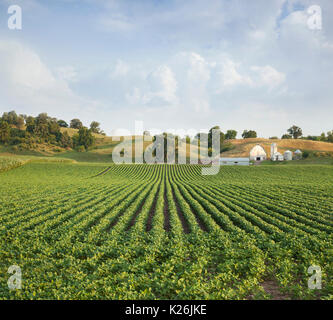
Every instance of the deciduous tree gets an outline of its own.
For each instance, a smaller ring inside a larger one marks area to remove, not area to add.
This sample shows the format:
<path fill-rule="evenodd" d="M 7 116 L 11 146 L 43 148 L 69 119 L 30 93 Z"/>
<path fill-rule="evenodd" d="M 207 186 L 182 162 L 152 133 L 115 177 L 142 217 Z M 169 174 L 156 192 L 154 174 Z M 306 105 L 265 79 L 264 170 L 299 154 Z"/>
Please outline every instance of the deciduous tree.
<path fill-rule="evenodd" d="M 83 126 L 82 122 L 78 119 L 72 119 L 70 123 L 70 128 L 77 129 L 79 129 L 83 127 Z"/>
<path fill-rule="evenodd" d="M 297 139 L 303 135 L 302 130 L 301 128 L 295 125 L 294 125 L 288 129 L 287 132 L 295 139 Z"/>

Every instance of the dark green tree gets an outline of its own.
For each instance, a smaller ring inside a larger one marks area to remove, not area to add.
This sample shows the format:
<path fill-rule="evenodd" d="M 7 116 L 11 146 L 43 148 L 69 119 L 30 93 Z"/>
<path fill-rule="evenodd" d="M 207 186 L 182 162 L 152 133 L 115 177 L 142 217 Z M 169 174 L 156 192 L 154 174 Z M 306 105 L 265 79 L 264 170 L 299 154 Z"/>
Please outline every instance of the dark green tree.
<path fill-rule="evenodd" d="M 99 134 L 101 132 L 100 123 L 96 121 L 93 121 L 90 125 L 90 130 L 94 133 Z"/>
<path fill-rule="evenodd" d="M 26 131 L 32 134 L 33 134 L 35 130 L 36 122 L 35 118 L 31 116 L 28 116 L 26 120 Z"/>
<path fill-rule="evenodd" d="M 83 146 L 85 149 L 86 150 L 93 145 L 95 140 L 92 134 L 91 130 L 85 127 L 81 127 L 79 130 L 78 134 L 74 135 L 73 138 L 73 143 L 76 148 Z"/>
<path fill-rule="evenodd" d="M 235 130 L 228 130 L 225 135 L 225 139 L 228 140 L 236 139 L 237 135 L 237 131 Z"/>
<path fill-rule="evenodd" d="M 243 139 L 253 138 L 257 138 L 257 132 L 253 130 L 244 130 L 242 134 Z"/>
<path fill-rule="evenodd" d="M 68 128 L 68 125 L 66 121 L 62 120 L 58 120 L 57 122 L 59 126 L 64 128 Z"/>
<path fill-rule="evenodd" d="M 17 122 L 18 116 L 15 111 L 12 111 L 8 112 L 4 112 L 2 118 L 5 121 L 9 124 L 12 125 L 17 125 Z"/>
<path fill-rule="evenodd" d="M 49 135 L 49 123 L 50 119 L 47 114 L 48 113 L 42 113 L 38 115 L 35 120 L 35 128 L 34 133 L 38 136 L 47 140 L 47 139 Z"/>
<path fill-rule="evenodd" d="M 213 140 L 212 142 L 213 134 L 213 130 L 215 130 L 219 132 L 220 136 L 220 150 L 222 147 L 223 143 L 225 139 L 225 135 L 221 130 L 219 126 L 215 126 L 213 127 L 209 130 L 208 137 L 208 148 L 212 148 Z"/>
<path fill-rule="evenodd" d="M 60 145 L 65 148 L 68 148 L 73 146 L 71 137 L 70 137 L 66 131 L 61 135 L 60 141 Z"/>
<path fill-rule="evenodd" d="M 333 129 L 331 132 L 330 130 L 327 134 L 327 141 L 331 143 L 333 143 Z"/>
<path fill-rule="evenodd" d="M 302 130 L 300 127 L 294 125 L 287 130 L 287 132 L 294 138 L 292 139 L 297 139 L 301 137 L 303 135 Z"/>
<path fill-rule="evenodd" d="M 70 123 L 70 128 L 77 129 L 79 129 L 83 127 L 83 126 L 82 122 L 78 119 L 72 119 Z"/>
<path fill-rule="evenodd" d="M 16 127 L 21 130 L 24 128 L 25 122 L 24 118 L 22 116 L 18 116 L 17 120 L 16 121 Z"/>
<path fill-rule="evenodd" d="M 53 119 L 48 123 L 49 129 L 49 133 L 53 135 L 58 135 L 60 132 L 60 127 L 57 121 L 58 120 Z"/>
<path fill-rule="evenodd" d="M 7 121 L 1 120 L 0 125 L 0 142 L 3 143 L 8 143 L 10 139 L 10 132 L 11 128 Z"/>

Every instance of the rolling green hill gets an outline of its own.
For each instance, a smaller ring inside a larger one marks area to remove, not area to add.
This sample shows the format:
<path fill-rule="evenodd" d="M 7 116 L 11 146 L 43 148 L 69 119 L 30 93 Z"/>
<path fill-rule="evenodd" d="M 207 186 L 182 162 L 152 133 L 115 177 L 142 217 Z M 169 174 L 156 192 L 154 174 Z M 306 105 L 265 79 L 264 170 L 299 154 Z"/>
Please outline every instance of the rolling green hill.
<path fill-rule="evenodd" d="M 119 138 L 94 134 L 96 141 L 95 147 L 86 152 L 78 152 L 71 149 L 60 148 L 44 144 L 39 145 L 35 150 L 14 151 L 12 147 L 0 146 L 0 156 L 5 156 L 10 157 L 14 155 L 27 156 L 50 157 L 70 159 L 80 162 L 90 162 L 107 163 L 112 162 L 112 153 L 115 147 L 120 143 Z M 273 142 L 277 143 L 279 152 L 283 153 L 284 151 L 289 150 L 294 151 L 298 149 L 310 152 L 312 156 L 327 158 L 330 163 L 330 157 L 333 157 L 333 143 L 306 140 L 300 139 L 284 139 L 286 140 L 274 139 L 254 138 L 252 139 L 241 139 L 229 140 L 226 142 L 231 145 L 231 149 L 221 154 L 224 157 L 248 157 L 250 151 L 256 144 L 260 144 L 265 150 L 268 156 L 270 155 L 270 146 Z M 198 154 L 198 147 L 193 144 L 186 144 L 186 155 L 188 159 L 193 155 Z M 135 154 L 134 144 L 135 136 L 121 138 L 121 142 L 125 139 L 128 148 L 132 148 L 132 154 Z M 76 129 L 62 128 L 62 132 L 67 132 L 70 136 L 74 135 L 77 131 Z M 146 149 L 152 142 L 144 141 L 144 149 Z M 312 157 L 312 163 L 317 161 Z"/>

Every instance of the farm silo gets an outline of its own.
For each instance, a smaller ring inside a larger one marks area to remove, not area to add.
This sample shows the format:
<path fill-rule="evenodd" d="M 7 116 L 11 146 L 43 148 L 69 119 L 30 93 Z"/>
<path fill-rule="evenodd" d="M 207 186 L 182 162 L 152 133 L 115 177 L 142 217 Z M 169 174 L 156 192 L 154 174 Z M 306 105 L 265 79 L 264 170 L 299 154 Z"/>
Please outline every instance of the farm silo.
<path fill-rule="evenodd" d="M 298 149 L 298 150 L 295 151 L 294 156 L 295 160 L 299 160 L 302 159 L 302 151 Z"/>
<path fill-rule="evenodd" d="M 289 150 L 288 150 L 284 152 L 284 160 L 289 161 L 291 161 L 293 158 L 293 153 Z"/>
<path fill-rule="evenodd" d="M 271 154 L 270 155 L 272 160 L 274 154 L 278 152 L 277 145 L 277 143 L 272 143 L 271 146 Z"/>

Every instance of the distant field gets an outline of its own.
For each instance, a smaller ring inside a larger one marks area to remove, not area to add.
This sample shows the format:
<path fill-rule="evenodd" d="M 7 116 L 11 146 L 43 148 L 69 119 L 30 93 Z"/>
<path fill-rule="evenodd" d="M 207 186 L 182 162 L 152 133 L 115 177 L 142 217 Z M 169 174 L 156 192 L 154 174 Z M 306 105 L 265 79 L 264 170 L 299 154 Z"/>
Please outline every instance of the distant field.
<path fill-rule="evenodd" d="M 310 158 L 293 161 L 274 162 L 270 160 L 263 161 L 260 165 L 279 166 L 287 166 L 314 165 L 333 165 L 333 157 L 310 157 Z"/>
<path fill-rule="evenodd" d="M 18 159 L 11 157 L 0 157 L 0 172 L 2 171 L 6 171 L 10 170 L 14 168 L 16 168 L 24 164 L 25 163 L 22 159 Z"/>
<path fill-rule="evenodd" d="M 11 147 L 5 146 L 0 146 L 0 156 L 23 155 L 40 156 L 71 159 L 79 162 L 112 163 L 112 153 L 114 149 L 120 142 L 112 137 L 94 134 L 96 141 L 96 146 L 87 152 L 78 152 L 73 150 L 69 150 L 47 145 L 39 145 L 36 150 L 13 151 Z M 315 153 L 317 157 L 327 157 L 324 163 L 329 164 L 331 159 L 333 159 L 333 143 L 322 142 L 297 139 L 275 140 L 259 138 L 254 139 L 246 139 L 228 140 L 225 142 L 232 145 L 231 150 L 222 153 L 221 157 L 249 157 L 250 150 L 258 143 L 263 146 L 268 156 L 270 155 L 270 147 L 273 142 L 277 142 L 278 150 L 282 153 L 287 150 L 294 151 L 298 149 Z M 186 148 L 186 156 L 189 162 L 191 156 L 195 157 L 199 151 L 197 146 L 193 144 L 189 145 L 184 143 L 182 148 Z M 125 137 L 127 143 L 126 150 L 132 149 L 132 153 L 134 158 L 135 150 L 134 142 L 135 136 Z M 67 131 L 71 137 L 75 133 L 79 130 L 68 128 L 62 128 L 62 132 Z M 144 151 L 153 142 L 144 141 Z M 312 159 L 312 163 L 323 163 L 323 160 Z"/>
<path fill-rule="evenodd" d="M 47 162 L 72 163 L 76 161 L 73 161 L 75 160 L 62 158 L 44 157 L 28 156 L 0 155 L 0 172 L 3 171 L 7 171 L 21 166 L 31 162 Z"/>
<path fill-rule="evenodd" d="M 0 298 L 43 299 L 276 299 L 329 299 L 333 298 L 332 264 L 333 246 L 333 171 L 331 166 L 313 165 L 236 167 L 223 167 L 217 176 L 201 176 L 201 166 L 191 165 L 122 165 L 54 163 L 30 163 L 0 174 L 0 204 Z M 22 268 L 23 290 L 8 291 L 8 267 L 15 264 Z M 322 267 L 322 290 L 312 291 L 306 287 L 309 276 L 307 269 L 311 264 Z"/>

